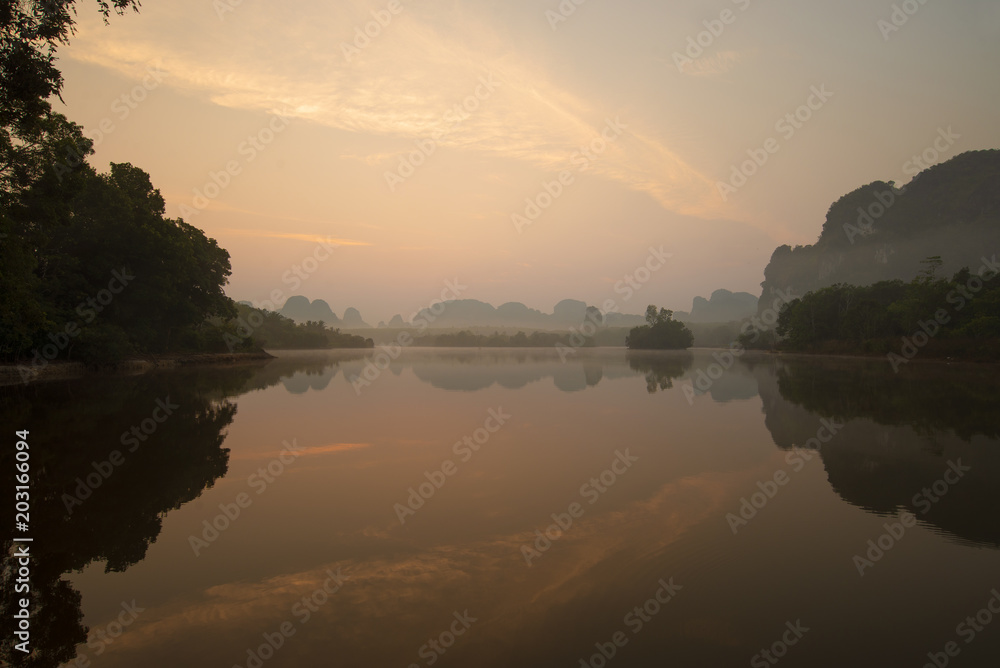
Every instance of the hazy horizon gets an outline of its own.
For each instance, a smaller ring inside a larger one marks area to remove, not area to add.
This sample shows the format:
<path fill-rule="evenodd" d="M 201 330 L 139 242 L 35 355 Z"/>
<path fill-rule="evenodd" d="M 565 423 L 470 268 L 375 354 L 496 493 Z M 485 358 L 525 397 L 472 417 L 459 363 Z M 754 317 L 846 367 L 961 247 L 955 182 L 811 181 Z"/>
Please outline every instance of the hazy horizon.
<path fill-rule="evenodd" d="M 127 161 L 147 171 L 167 202 L 167 216 L 183 218 L 217 240 L 232 256 L 231 298 L 259 303 L 278 292 L 327 301 L 338 314 L 353 306 L 372 324 L 424 308 L 455 278 L 468 287 L 460 297 L 498 304 L 514 300 L 547 313 L 566 297 L 596 305 L 617 298 L 622 312 L 639 314 L 650 303 L 681 311 L 720 288 L 759 295 L 764 268 L 776 246 L 814 243 L 830 204 L 871 180 L 907 182 L 919 170 L 912 158 L 925 152 L 938 164 L 968 150 L 998 147 L 996 63 L 1000 52 L 1000 5 L 986 0 L 922 4 L 913 15 L 895 15 L 893 2 L 830 4 L 725 0 L 710 3 L 584 2 L 564 17 L 557 2 L 394 2 L 298 3 L 293 9 L 244 1 L 193 2 L 146 3 L 139 14 L 112 16 L 107 27 L 95 11 L 79 11 L 77 32 L 57 56 L 65 81 L 60 109 L 95 139 L 94 167 Z M 625 303 L 613 286 L 644 263 L 652 246 L 672 257 Z M 771 140 L 772 155 L 736 192 L 721 193 L 717 184 Z M 340 244 L 297 288 L 284 278 L 328 237 Z M 529 226 L 511 219 L 547 191 L 560 194 Z M 412 177 L 387 178 L 413 151 L 419 151 Z M 590 158 L 580 148 L 595 140 Z"/>
<path fill-rule="evenodd" d="M 381 321 L 388 323 L 390 319 L 396 315 L 401 316 L 405 323 L 409 326 L 411 315 L 419 315 L 419 311 L 428 309 L 427 304 L 414 312 L 398 312 L 389 317 L 371 321 L 362 307 L 358 307 L 352 304 L 332 304 L 321 297 L 311 299 L 307 298 L 311 304 L 317 301 L 325 301 L 337 317 L 343 318 L 346 310 L 353 309 L 357 310 L 365 321 L 375 327 Z M 639 297 L 628 301 L 637 309 L 633 312 L 627 308 L 618 310 L 613 312 L 622 315 L 643 317 L 647 305 L 639 306 Z M 555 306 L 562 302 L 577 301 L 587 303 L 583 300 L 578 300 L 573 297 L 567 297 L 550 306 L 534 309 L 545 315 L 553 315 Z M 690 304 L 685 308 L 672 308 L 668 305 L 663 305 L 663 308 L 668 308 L 676 313 L 683 313 L 690 314 L 694 305 Z M 525 303 L 514 299 L 499 303 L 482 302 L 497 308 L 509 303 Z M 449 324 L 439 324 L 436 328 L 434 323 L 430 322 L 429 327 L 433 329 L 441 327 L 448 328 L 454 327 Z M 456 299 L 448 299 L 442 300 L 445 304 L 456 301 L 467 301 L 463 296 Z M 707 302 L 712 303 L 709 295 L 703 297 Z M 305 295 L 293 294 L 288 297 L 304 297 Z M 261 309 L 261 304 L 257 303 L 252 305 Z M 599 306 L 595 304 L 586 303 L 589 306 Z M 432 308 L 437 309 L 436 304 L 431 304 Z M 469 301 L 483 301 L 470 298 Z M 529 308 L 534 308 L 529 305 L 525 304 Z M 744 292 L 740 294 L 753 294 Z M 250 300 L 242 300 L 246 303 Z"/>

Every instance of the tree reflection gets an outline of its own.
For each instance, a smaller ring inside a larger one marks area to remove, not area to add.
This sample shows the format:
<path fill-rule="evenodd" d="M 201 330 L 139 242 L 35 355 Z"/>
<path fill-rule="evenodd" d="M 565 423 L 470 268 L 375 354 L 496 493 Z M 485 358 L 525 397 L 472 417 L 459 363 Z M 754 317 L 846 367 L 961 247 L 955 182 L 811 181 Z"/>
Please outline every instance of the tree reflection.
<path fill-rule="evenodd" d="M 883 358 L 876 360 L 817 359 L 785 359 L 778 368 L 779 389 L 785 398 L 813 412 L 849 419 L 866 418 L 885 425 L 908 424 L 923 431 L 951 430 L 965 440 L 979 434 L 1000 439 L 1000 389 L 994 365 L 957 364 L 951 365 L 934 363 L 902 369 L 894 374 Z"/>
<path fill-rule="evenodd" d="M 678 353 L 642 353 L 630 351 L 628 355 L 628 363 L 631 369 L 645 374 L 648 394 L 655 393 L 659 390 L 666 390 L 673 387 L 672 381 L 680 377 L 692 366 L 693 356 L 688 352 Z"/>
<path fill-rule="evenodd" d="M 31 489 L 30 535 L 30 594 L 15 593 L 14 531 L 5 532 L 3 546 L 6 557 L 2 578 L 3 637 L 0 641 L 0 662 L 10 665 L 50 668 L 75 658 L 77 645 L 87 641 L 79 593 L 63 575 L 103 561 L 107 572 L 121 572 L 142 560 L 159 535 L 165 514 L 196 498 L 228 472 L 229 449 L 222 447 L 237 409 L 231 397 L 277 384 L 301 371 L 319 372 L 335 362 L 305 358 L 223 367 L 203 367 L 129 377 L 94 377 L 72 382 L 0 387 L 0 421 L 10 429 L 29 429 Z M 31 597 L 31 653 L 17 651 L 12 615 L 19 609 L 18 600 L 26 595 Z M 0 457 L 7 490 L 14 488 L 14 449 L 5 447 Z M 151 419 L 159 401 L 176 406 L 161 423 Z M 13 528 L 13 504 L 1 504 L 5 526 Z M 121 455 L 120 466 L 107 463 L 116 449 Z M 95 462 L 107 475 L 95 475 Z M 147 435 L 143 423 L 156 429 Z M 88 475 L 96 485 L 87 486 Z"/>
<path fill-rule="evenodd" d="M 970 365 L 915 365 L 896 374 L 881 360 L 785 359 L 755 368 L 767 423 L 776 444 L 783 449 L 813 444 L 823 418 L 845 423 L 836 437 L 819 448 L 832 488 L 847 502 L 879 515 L 892 515 L 903 509 L 915 514 L 920 521 L 963 542 L 1000 547 L 1000 496 L 995 481 L 1000 473 L 1000 391 L 993 368 Z M 944 475 L 955 461 L 970 469 L 942 495 Z"/>

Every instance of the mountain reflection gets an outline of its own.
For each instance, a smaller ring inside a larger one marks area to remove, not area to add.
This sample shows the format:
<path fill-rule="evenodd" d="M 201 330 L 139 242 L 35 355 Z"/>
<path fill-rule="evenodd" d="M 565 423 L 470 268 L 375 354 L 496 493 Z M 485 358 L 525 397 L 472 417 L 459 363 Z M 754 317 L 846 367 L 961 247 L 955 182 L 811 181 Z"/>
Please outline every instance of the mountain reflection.
<path fill-rule="evenodd" d="M 281 383 L 291 394 L 303 394 L 311 389 L 319 391 L 325 389 L 338 374 L 342 365 L 366 358 L 364 353 L 352 350 L 331 352 L 324 351 L 287 351 L 257 368 L 255 372 L 240 389 L 239 394 L 266 389 Z"/>
<path fill-rule="evenodd" d="M 906 509 L 922 522 L 963 542 L 1000 547 L 1000 497 L 995 482 L 1000 474 L 1000 411 L 1000 386 L 991 367 L 930 365 L 905 368 L 897 375 L 881 360 L 803 359 L 790 358 L 749 365 L 757 379 L 767 425 L 778 448 L 802 447 L 816 436 L 824 418 L 845 423 L 842 430 L 819 449 L 832 487 L 846 501 L 873 513 L 887 515 Z M 958 462 L 970 469 L 941 496 L 933 493 L 935 482 L 942 491 L 945 472 Z"/>
<path fill-rule="evenodd" d="M 398 375 L 411 371 L 417 379 L 437 389 L 462 392 L 474 392 L 496 386 L 508 389 L 519 389 L 533 383 L 551 379 L 556 388 L 564 392 L 578 392 L 597 386 L 602 380 L 634 377 L 637 373 L 646 376 L 649 392 L 672 387 L 671 381 L 682 376 L 691 367 L 693 356 L 686 352 L 629 353 L 627 360 L 620 350 L 582 349 L 561 354 L 553 349 L 514 349 L 496 350 L 462 349 L 406 350 L 378 373 L 370 383 L 377 383 L 380 374 Z M 338 376 L 348 385 L 370 372 L 379 350 L 372 352 L 344 351 L 321 351 L 284 352 L 258 371 L 241 390 L 252 391 L 280 383 L 292 394 L 325 390 Z"/>
<path fill-rule="evenodd" d="M 464 349 L 407 350 L 381 373 L 399 374 L 408 369 L 420 380 L 435 388 L 449 391 L 472 392 L 486 389 L 495 385 L 508 389 L 520 389 L 530 384 L 551 378 L 556 388 L 564 392 L 578 392 L 597 386 L 602 380 L 634 377 L 636 373 L 651 374 L 665 382 L 664 388 L 669 387 L 669 379 L 680 377 L 690 365 L 690 353 L 668 354 L 658 357 L 654 354 L 642 358 L 650 361 L 633 363 L 626 360 L 620 349 L 581 349 L 570 352 L 551 349 L 516 349 L 494 350 Z M 343 376 L 349 382 L 364 372 L 372 356 L 367 359 L 348 361 L 343 364 Z"/>

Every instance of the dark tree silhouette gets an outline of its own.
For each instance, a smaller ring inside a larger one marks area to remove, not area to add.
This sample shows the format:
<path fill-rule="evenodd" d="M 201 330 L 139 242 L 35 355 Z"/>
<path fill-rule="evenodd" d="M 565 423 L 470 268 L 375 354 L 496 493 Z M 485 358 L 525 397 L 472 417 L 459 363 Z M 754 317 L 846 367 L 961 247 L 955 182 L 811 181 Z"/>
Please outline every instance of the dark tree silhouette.
<path fill-rule="evenodd" d="M 693 333 L 681 322 L 672 318 L 673 311 L 663 308 L 657 310 L 656 306 L 650 304 L 646 310 L 646 319 L 647 325 L 633 328 L 626 339 L 626 346 L 631 349 L 688 349 L 693 343 Z"/>

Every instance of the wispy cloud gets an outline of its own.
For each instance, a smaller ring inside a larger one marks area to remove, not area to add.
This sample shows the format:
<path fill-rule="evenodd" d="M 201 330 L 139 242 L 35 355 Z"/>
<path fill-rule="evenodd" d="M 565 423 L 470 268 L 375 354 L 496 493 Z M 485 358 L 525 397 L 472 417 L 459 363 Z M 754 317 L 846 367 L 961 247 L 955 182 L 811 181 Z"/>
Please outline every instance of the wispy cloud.
<path fill-rule="evenodd" d="M 300 622 L 288 612 L 301 600 L 329 582 L 332 572 L 349 577 L 329 604 L 316 610 L 317 622 L 351 640 L 339 649 L 344 664 L 360 664 L 385 645 L 382 630 L 386 619 L 404 623 L 415 622 L 421 613 L 448 616 L 454 599 L 468 591 L 468 583 L 476 581 L 482 604 L 474 613 L 490 621 L 492 632 L 501 637 L 520 637 L 545 627 L 541 622 L 553 613 L 594 595 L 595 583 L 624 557 L 650 563 L 694 527 L 718 515 L 735 482 L 744 480 L 734 474 L 714 474 L 668 483 L 645 499 L 637 500 L 622 509 L 587 516 L 574 522 L 573 528 L 560 541 L 561 557 L 547 556 L 528 568 L 524 564 L 520 547 L 532 544 L 536 537 L 532 530 L 511 534 L 488 534 L 470 541 L 459 539 L 426 547 L 403 532 L 394 518 L 385 528 L 375 525 L 332 535 L 343 544 L 363 544 L 364 561 L 347 560 L 256 579 L 233 580 L 202 589 L 192 588 L 144 614 L 144 621 L 109 647 L 109 656 L 120 659 L 136 651 L 153 652 L 181 641 L 196 643 L 206 636 L 230 638 L 232 644 L 259 642 L 259 629 L 277 628 L 284 621 Z M 398 601 L 421 601 L 420 612 L 407 612 Z"/>
<path fill-rule="evenodd" d="M 276 232 L 272 231 L 249 229 L 225 228 L 224 232 L 246 236 L 265 238 L 284 239 L 328 244 L 344 246 L 371 246 L 371 243 L 363 241 L 350 239 L 336 238 L 324 235 L 305 233 Z"/>
<path fill-rule="evenodd" d="M 371 447 L 371 443 L 333 443 L 329 444 L 307 448 L 297 451 L 300 456 L 327 454 L 337 452 L 351 451 Z"/>
<path fill-rule="evenodd" d="M 295 449 L 296 456 L 308 456 L 350 451 L 371 447 L 370 443 L 332 443 L 330 444 Z M 284 453 L 284 450 L 269 451 L 243 453 L 236 455 L 231 455 L 230 460 L 264 460 L 274 458 Z"/>
<path fill-rule="evenodd" d="M 164 85 L 198 91 L 220 105 L 249 110 L 276 112 L 363 135 L 411 139 L 439 136 L 438 145 L 520 160 L 546 170 L 569 170 L 571 155 L 597 136 L 606 119 L 619 113 L 559 85 L 524 54 L 513 51 L 485 22 L 445 5 L 407 5 L 369 46 L 347 60 L 342 45 L 353 39 L 354 27 L 372 19 L 360 3 L 344 6 L 312 3 L 302 19 L 290 18 L 284 9 L 265 5 L 242 6 L 221 24 L 197 26 L 186 12 L 203 11 L 187 0 L 181 0 L 134 31 L 109 31 L 98 22 L 82 22 L 69 56 L 133 75 L 146 63 L 158 61 L 167 73 Z M 590 172 L 650 195 L 671 211 L 714 217 L 721 207 L 713 182 L 637 122 L 621 114 L 626 133 L 593 164 Z M 722 71 L 739 61 L 735 54 L 705 60 L 698 74 Z M 344 159 L 359 159 L 374 167 L 389 156 L 382 149 L 368 156 L 344 155 Z M 496 82 L 496 90 L 480 101 L 473 97 L 484 79 Z M 456 123 L 455 108 L 464 104 L 469 116 Z M 283 25 L 282 35 L 273 35 L 274 25 Z"/>

